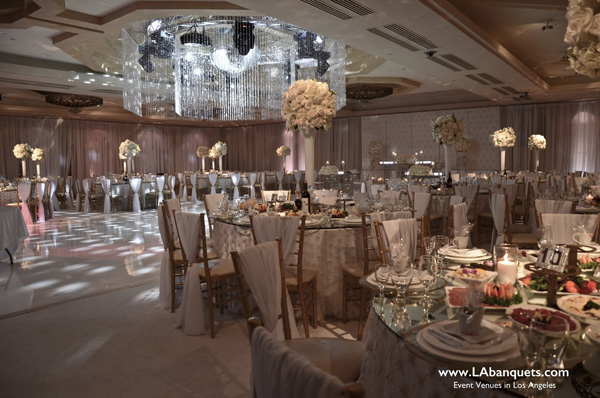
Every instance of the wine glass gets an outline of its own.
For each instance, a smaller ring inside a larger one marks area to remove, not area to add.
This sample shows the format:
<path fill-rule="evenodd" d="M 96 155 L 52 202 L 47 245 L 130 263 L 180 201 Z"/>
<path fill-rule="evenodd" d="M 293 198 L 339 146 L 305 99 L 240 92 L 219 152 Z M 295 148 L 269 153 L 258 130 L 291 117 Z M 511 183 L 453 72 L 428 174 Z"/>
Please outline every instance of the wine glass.
<path fill-rule="evenodd" d="M 432 304 L 432 300 L 429 296 L 429 289 L 436 283 L 438 275 L 437 263 L 435 257 L 430 255 L 421 255 L 419 262 L 419 266 L 417 274 L 419 281 L 424 285 L 424 296 L 420 303 L 425 311 L 425 316 L 421 324 L 430 324 L 429 315 L 429 310 Z"/>
<path fill-rule="evenodd" d="M 399 312 L 406 312 L 406 302 L 405 295 L 412 281 L 414 268 L 413 263 L 408 261 L 408 256 L 403 255 L 399 257 L 397 261 L 395 261 L 391 268 L 391 278 L 396 290 L 396 304 Z"/>
<path fill-rule="evenodd" d="M 569 336 L 569 325 L 568 320 L 561 316 L 557 315 L 551 315 L 546 318 L 541 320 L 532 319 L 530 325 L 530 333 L 536 349 L 541 359 L 541 364 L 543 369 L 553 369 L 562 367 L 562 357 L 567 347 Z"/>
<path fill-rule="evenodd" d="M 439 271 L 441 272 L 444 262 L 445 256 L 444 252 L 439 250 L 449 245 L 449 237 L 445 235 L 436 235 L 432 237 L 434 244 L 434 248 L 433 252 L 432 252 L 439 267 Z"/>
<path fill-rule="evenodd" d="M 379 293 L 377 301 L 379 306 L 379 310 L 383 313 L 384 295 L 384 291 L 390 275 L 390 266 L 387 264 L 377 264 L 375 267 L 375 277 L 379 289 Z"/>
<path fill-rule="evenodd" d="M 544 226 L 539 228 L 538 228 L 536 232 L 536 236 L 538 244 L 538 246 L 540 250 L 551 245 L 552 245 L 553 233 L 552 226 Z"/>
<path fill-rule="evenodd" d="M 431 255 L 433 251 L 435 248 L 435 243 L 432 236 L 427 236 L 424 238 L 424 242 L 425 250 L 427 255 Z"/>

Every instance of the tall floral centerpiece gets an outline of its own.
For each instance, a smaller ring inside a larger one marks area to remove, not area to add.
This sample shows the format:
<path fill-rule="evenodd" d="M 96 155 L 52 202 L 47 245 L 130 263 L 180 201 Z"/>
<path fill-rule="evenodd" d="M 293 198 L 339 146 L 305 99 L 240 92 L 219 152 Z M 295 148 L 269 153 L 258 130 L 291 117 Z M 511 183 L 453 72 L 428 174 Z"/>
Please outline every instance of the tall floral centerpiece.
<path fill-rule="evenodd" d="M 434 140 L 439 144 L 444 146 L 444 156 L 445 160 L 444 165 L 444 175 L 449 177 L 449 168 L 448 145 L 452 145 L 464 135 L 464 125 L 463 121 L 457 120 L 454 114 L 451 115 L 441 116 L 431 122 L 432 132 Z"/>
<path fill-rule="evenodd" d="M 44 159 L 45 157 L 45 153 L 43 149 L 39 148 L 35 148 L 32 153 L 32 157 L 31 157 L 33 161 L 37 162 L 36 167 L 36 173 L 38 178 L 41 178 L 41 170 L 40 161 Z"/>
<path fill-rule="evenodd" d="M 209 155 L 208 156 L 211 160 L 212 161 L 212 165 L 211 170 L 213 171 L 217 170 L 215 168 L 215 159 L 219 157 L 214 148 L 213 146 L 209 151 Z"/>
<path fill-rule="evenodd" d="M 283 157 L 283 170 L 285 173 L 286 169 L 286 157 L 290 155 L 291 153 L 291 149 L 288 147 L 284 145 L 277 148 L 276 153 L 279 157 Z"/>
<path fill-rule="evenodd" d="M 282 107 L 282 115 L 288 128 L 301 131 L 305 140 L 305 176 L 308 187 L 313 187 L 314 183 L 314 141 L 316 133 L 320 130 L 326 131 L 332 126 L 332 120 L 336 113 L 335 106 L 336 102 L 335 93 L 330 90 L 327 83 L 318 82 L 315 80 L 296 80 L 286 91 L 283 96 Z"/>
<path fill-rule="evenodd" d="M 134 142 L 128 139 L 124 140 L 119 146 L 119 158 L 127 160 L 126 174 L 130 175 L 134 172 L 133 159 L 135 157 L 141 152 L 139 146 Z"/>
<path fill-rule="evenodd" d="M 28 159 L 32 156 L 33 148 L 28 144 L 26 143 L 16 144 L 13 150 L 13 153 L 16 158 L 21 160 L 22 168 L 22 176 L 24 179 L 27 175 L 26 168 L 26 159 Z"/>
<path fill-rule="evenodd" d="M 538 134 L 534 134 L 528 137 L 528 146 L 529 150 L 533 151 L 534 157 L 534 171 L 538 171 L 539 167 L 539 154 L 540 150 L 546 150 L 546 140 L 544 136 Z"/>
<path fill-rule="evenodd" d="M 463 136 L 453 144 L 456 152 L 462 155 L 457 159 L 458 163 L 463 171 L 465 171 L 467 167 L 468 158 L 467 153 L 471 150 L 472 146 L 472 141 L 469 137 Z"/>
<path fill-rule="evenodd" d="M 219 141 L 215 143 L 211 149 L 218 157 L 219 159 L 219 171 L 221 172 L 223 171 L 222 164 L 222 157 L 227 154 L 227 147 L 226 143 Z"/>
<path fill-rule="evenodd" d="M 501 160 L 500 171 L 503 175 L 506 171 L 505 163 L 506 161 L 506 149 L 514 147 L 516 140 L 516 135 L 514 129 L 511 127 L 506 127 L 501 129 L 494 132 L 491 136 L 493 143 L 493 145 L 501 150 Z"/>
<path fill-rule="evenodd" d="M 203 174 L 205 171 L 205 157 L 209 156 L 210 152 L 209 148 L 205 146 L 199 146 L 197 150 L 197 156 L 201 158 L 201 162 L 202 170 Z"/>
<path fill-rule="evenodd" d="M 596 0 L 569 0 L 566 17 L 568 22 L 564 40 L 569 46 L 567 54 L 572 68 L 578 73 L 594 78 L 599 76 L 600 68 L 600 1 Z"/>

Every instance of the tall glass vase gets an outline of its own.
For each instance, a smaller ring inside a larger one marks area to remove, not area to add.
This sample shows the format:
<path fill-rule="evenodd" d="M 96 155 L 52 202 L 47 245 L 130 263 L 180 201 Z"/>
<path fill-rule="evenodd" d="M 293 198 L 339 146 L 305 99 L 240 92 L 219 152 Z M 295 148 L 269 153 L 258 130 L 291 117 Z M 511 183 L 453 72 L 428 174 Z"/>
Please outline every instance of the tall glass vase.
<path fill-rule="evenodd" d="M 500 174 L 504 174 L 506 170 L 506 149 L 502 148 L 501 147 L 500 160 Z"/>
<path fill-rule="evenodd" d="M 535 149 L 533 150 L 534 160 L 534 171 L 536 171 L 536 173 L 539 169 L 539 156 L 540 152 L 539 149 Z"/>
<path fill-rule="evenodd" d="M 127 157 L 127 173 L 128 177 L 131 177 L 132 171 L 132 159 L 131 157 Z"/>
<path fill-rule="evenodd" d="M 450 169 L 448 151 L 448 146 L 447 144 L 443 144 L 444 150 L 444 178 L 446 178 L 449 174 Z"/>
<path fill-rule="evenodd" d="M 202 173 L 205 173 L 205 156 L 202 156 L 201 159 L 201 163 Z"/>
<path fill-rule="evenodd" d="M 286 160 L 287 156 L 284 155 L 282 158 L 283 158 L 283 171 L 285 174 L 286 170 Z"/>
<path fill-rule="evenodd" d="M 126 175 L 127 173 L 127 162 L 125 159 L 123 162 L 123 174 Z"/>
<path fill-rule="evenodd" d="M 26 178 L 27 174 L 26 169 L 26 162 L 23 158 L 22 163 L 22 177 L 25 178 Z"/>
<path fill-rule="evenodd" d="M 38 178 L 41 178 L 41 165 L 39 161 L 36 164 L 36 174 Z"/>
<path fill-rule="evenodd" d="M 222 172 L 223 171 L 222 162 L 223 155 L 219 155 L 219 172 Z"/>
<path fill-rule="evenodd" d="M 314 164 L 315 136 L 318 130 L 311 128 L 307 129 L 301 129 L 304 137 L 305 147 L 305 177 L 308 188 L 314 188 L 314 174 L 315 168 Z"/>

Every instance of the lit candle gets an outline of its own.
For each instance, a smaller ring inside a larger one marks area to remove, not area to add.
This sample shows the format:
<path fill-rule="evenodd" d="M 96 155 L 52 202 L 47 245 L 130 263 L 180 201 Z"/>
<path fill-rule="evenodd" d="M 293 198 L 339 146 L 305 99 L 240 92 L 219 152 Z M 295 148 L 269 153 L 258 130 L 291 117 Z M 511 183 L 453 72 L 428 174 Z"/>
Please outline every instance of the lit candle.
<path fill-rule="evenodd" d="M 344 160 L 341 161 L 342 168 L 344 168 L 345 164 Z"/>
<path fill-rule="evenodd" d="M 423 151 L 421 149 L 420 154 L 423 154 Z"/>
<path fill-rule="evenodd" d="M 588 194 L 585 199 L 586 203 L 589 204 L 590 204 L 593 199 L 593 196 L 590 194 Z"/>
<path fill-rule="evenodd" d="M 510 261 L 506 253 L 503 260 L 498 261 L 497 268 L 498 275 L 501 282 L 508 282 L 513 285 L 517 279 L 518 270 L 518 266 L 517 262 Z"/>
<path fill-rule="evenodd" d="M 326 161 L 326 165 L 329 165 L 329 161 Z"/>
<path fill-rule="evenodd" d="M 392 152 L 393 157 L 394 156 L 397 156 L 397 153 L 396 152 Z"/>

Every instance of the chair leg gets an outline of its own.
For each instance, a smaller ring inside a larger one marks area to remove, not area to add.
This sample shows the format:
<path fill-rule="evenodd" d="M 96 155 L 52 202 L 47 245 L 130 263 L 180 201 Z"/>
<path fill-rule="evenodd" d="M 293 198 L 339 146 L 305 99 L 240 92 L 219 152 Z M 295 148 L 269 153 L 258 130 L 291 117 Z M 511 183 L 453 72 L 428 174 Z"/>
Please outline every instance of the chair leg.
<path fill-rule="evenodd" d="M 171 273 L 171 288 L 170 307 L 170 312 L 173 313 L 174 311 L 176 294 L 175 289 L 175 280 L 174 271 L 172 268 Z"/>
<path fill-rule="evenodd" d="M 357 340 L 362 340 L 363 325 L 363 321 L 365 316 L 365 312 L 367 304 L 367 295 L 368 293 L 366 288 L 362 286 L 361 291 L 361 301 L 359 315 L 358 323 Z"/>
<path fill-rule="evenodd" d="M 207 283 L 207 297 L 208 301 L 209 313 L 210 328 L 211 338 L 215 338 L 214 321 L 214 315 L 213 300 L 212 283 Z"/>
<path fill-rule="evenodd" d="M 300 303 L 300 305 L 303 321 L 303 325 L 305 332 L 305 337 L 310 337 L 309 333 L 308 322 L 308 316 L 307 318 L 305 299 L 304 290 L 302 284 L 298 284 L 298 291 Z"/>

